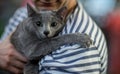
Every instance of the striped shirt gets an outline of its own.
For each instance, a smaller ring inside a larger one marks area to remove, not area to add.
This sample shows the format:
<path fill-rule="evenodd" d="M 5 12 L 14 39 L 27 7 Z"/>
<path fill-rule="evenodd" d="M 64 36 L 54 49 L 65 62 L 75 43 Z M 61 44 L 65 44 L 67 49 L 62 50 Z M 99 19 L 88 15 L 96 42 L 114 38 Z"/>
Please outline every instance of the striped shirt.
<path fill-rule="evenodd" d="M 88 48 L 80 48 L 80 45 L 74 44 L 76 45 L 70 45 L 62 46 L 51 54 L 45 56 L 39 63 L 39 73 L 42 74 L 106 74 L 107 70 L 107 59 L 108 61 L 107 52 L 107 47 L 105 38 L 102 32 L 98 27 L 94 21 L 87 15 L 82 6 L 78 1 L 78 4 L 74 11 L 70 16 L 67 21 L 65 26 L 61 33 L 62 35 L 64 34 L 68 34 L 77 32 L 81 33 L 85 33 L 89 35 L 93 41 L 93 46 Z M 2 37 L 2 40 L 12 32 L 20 22 L 22 22 L 26 17 L 27 19 L 27 12 L 26 7 L 25 7 L 18 9 L 15 13 L 13 17 L 10 19 L 9 24 L 8 24 Z M 96 49 L 92 49 L 92 47 L 96 47 Z"/>

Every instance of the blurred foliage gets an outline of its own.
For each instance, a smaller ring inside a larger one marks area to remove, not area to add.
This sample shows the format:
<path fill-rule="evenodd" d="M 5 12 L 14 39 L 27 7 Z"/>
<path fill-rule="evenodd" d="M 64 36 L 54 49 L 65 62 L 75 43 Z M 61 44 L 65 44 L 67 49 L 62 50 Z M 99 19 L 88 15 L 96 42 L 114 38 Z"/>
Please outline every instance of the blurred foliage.
<path fill-rule="evenodd" d="M 0 21 L 0 37 L 3 31 L 4 27 L 2 24 L 4 24 L 2 23 L 4 22 Z"/>

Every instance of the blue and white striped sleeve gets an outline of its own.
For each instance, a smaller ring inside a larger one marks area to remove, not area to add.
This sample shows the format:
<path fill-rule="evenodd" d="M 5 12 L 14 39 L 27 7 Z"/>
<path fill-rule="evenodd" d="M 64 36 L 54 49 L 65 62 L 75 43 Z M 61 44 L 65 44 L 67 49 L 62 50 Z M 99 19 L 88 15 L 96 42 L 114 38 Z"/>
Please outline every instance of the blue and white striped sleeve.
<path fill-rule="evenodd" d="M 14 17 L 11 17 L 8 23 L 5 28 L 5 29 L 1 38 L 1 41 L 5 39 L 9 34 L 15 30 L 18 24 L 24 20 L 27 16 L 27 11 L 25 7 L 21 7 L 23 8 L 20 8 L 17 10 L 16 11 L 13 16 Z"/>
<path fill-rule="evenodd" d="M 98 50 L 94 47 L 92 46 L 88 48 L 81 48 L 80 45 L 71 45 L 73 46 L 69 46 L 61 47 L 61 49 L 56 51 L 57 52 L 53 52 L 52 55 L 49 55 L 44 58 L 41 62 L 42 63 L 40 63 L 42 67 L 41 69 L 43 70 L 40 70 L 40 74 L 48 74 L 46 73 L 51 74 L 100 74 L 100 69 L 101 67 L 100 62 L 100 58 Z"/>

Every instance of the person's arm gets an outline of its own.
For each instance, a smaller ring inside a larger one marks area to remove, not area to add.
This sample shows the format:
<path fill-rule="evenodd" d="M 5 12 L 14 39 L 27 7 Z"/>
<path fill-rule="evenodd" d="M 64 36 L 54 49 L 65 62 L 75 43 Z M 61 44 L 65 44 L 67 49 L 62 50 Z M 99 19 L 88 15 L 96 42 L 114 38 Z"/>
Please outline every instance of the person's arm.
<path fill-rule="evenodd" d="M 27 61 L 27 59 L 15 50 L 14 46 L 10 43 L 10 35 L 13 31 L 14 29 L 15 31 L 16 26 L 26 17 L 25 13 L 27 12 L 23 12 L 26 10 L 23 8 L 21 8 L 17 10 L 14 15 L 10 20 L 7 26 L 6 27 L 6 28 L 2 36 L 0 44 L 0 67 L 1 69 L 9 71 L 13 73 L 17 74 L 21 73 L 23 69 L 25 64 Z"/>
<path fill-rule="evenodd" d="M 87 48 L 81 48 L 81 46 L 77 45 L 71 45 L 69 46 L 64 46 L 59 49 L 56 51 L 52 53 L 52 57 L 51 55 L 49 55 L 44 58 L 43 59 L 41 63 L 40 62 L 41 68 L 41 72 L 39 73 L 46 73 L 59 74 L 57 73 L 64 74 L 62 73 L 70 74 L 68 73 L 72 74 L 70 73 L 75 74 L 100 74 L 101 65 L 100 62 L 100 57 L 99 52 L 96 48 L 95 46 L 91 46 Z"/>

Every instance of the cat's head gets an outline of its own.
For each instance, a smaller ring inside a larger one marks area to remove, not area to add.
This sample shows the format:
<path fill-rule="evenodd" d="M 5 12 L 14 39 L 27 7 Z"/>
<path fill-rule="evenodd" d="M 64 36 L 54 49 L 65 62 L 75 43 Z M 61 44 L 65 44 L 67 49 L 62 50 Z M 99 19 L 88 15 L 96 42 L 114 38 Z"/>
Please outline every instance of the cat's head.
<path fill-rule="evenodd" d="M 63 28 L 65 24 L 65 20 L 66 14 L 65 13 L 67 12 L 67 8 L 65 7 L 60 8 L 58 11 L 52 11 L 48 10 L 50 11 L 46 10 L 40 10 L 39 12 L 34 10 L 30 5 L 27 5 L 28 15 L 28 19 L 29 17 L 31 22 L 32 21 L 28 26 L 29 29 L 30 27 L 31 32 L 37 33 L 36 34 L 38 38 L 44 38 L 53 37 L 57 35 Z"/>

